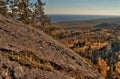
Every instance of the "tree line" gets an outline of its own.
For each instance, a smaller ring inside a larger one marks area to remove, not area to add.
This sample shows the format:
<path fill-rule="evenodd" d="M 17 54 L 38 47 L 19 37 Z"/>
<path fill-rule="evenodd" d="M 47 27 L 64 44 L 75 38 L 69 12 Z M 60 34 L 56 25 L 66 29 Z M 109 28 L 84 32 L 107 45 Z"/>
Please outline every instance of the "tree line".
<path fill-rule="evenodd" d="M 44 2 L 43 4 L 41 0 L 37 0 L 37 2 L 33 3 L 34 2 L 30 2 L 30 0 L 0 0 L 0 13 L 5 16 L 10 16 L 25 23 L 25 24 L 29 24 L 29 25 L 37 27 L 43 29 L 44 26 L 49 25 L 51 24 L 49 23 L 51 23 L 49 18 L 45 15 L 44 8 L 45 3 Z"/>

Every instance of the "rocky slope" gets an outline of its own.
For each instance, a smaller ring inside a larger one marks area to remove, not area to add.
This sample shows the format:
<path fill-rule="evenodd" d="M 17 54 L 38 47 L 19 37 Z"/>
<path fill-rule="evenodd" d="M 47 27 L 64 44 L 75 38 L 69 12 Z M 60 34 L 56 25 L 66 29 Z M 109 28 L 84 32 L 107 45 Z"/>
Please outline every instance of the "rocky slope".
<path fill-rule="evenodd" d="M 24 24 L 23 23 L 18 21 L 11 18 L 6 18 L 2 16 L 0 16 L 0 50 L 3 54 L 7 52 L 8 53 L 10 53 L 14 51 L 17 52 L 25 50 L 33 50 L 39 53 L 39 55 L 45 59 L 50 62 L 50 64 L 53 68 L 53 70 L 52 71 L 48 71 L 43 69 L 36 68 L 32 68 L 25 66 L 24 66 L 19 63 L 15 61 L 11 61 L 8 57 L 5 56 L 0 54 L 0 79 L 2 78 L 3 79 L 104 79 L 94 68 L 85 61 L 78 55 L 73 51 L 66 47 L 62 44 L 55 40 L 38 29 L 32 27 Z M 12 54 L 11 56 L 13 56 Z"/>

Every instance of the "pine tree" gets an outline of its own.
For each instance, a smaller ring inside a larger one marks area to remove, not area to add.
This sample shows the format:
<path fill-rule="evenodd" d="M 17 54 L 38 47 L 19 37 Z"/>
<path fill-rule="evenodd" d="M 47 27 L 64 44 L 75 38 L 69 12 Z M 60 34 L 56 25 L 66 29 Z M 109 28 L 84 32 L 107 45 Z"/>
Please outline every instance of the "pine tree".
<path fill-rule="evenodd" d="M 29 2 L 31 1 L 27 0 L 7 0 L 6 2 L 4 1 L 0 1 L 0 13 L 4 15 L 7 15 L 9 12 L 9 16 L 13 16 L 12 17 L 24 22 L 24 23 L 34 26 L 36 26 L 42 29 L 46 27 L 43 27 L 47 25 L 45 24 L 50 25 L 50 23 L 51 23 L 49 18 L 45 15 L 44 11 L 44 7 L 45 3 L 41 3 L 43 2 L 40 0 L 36 0 L 38 1 L 34 4 Z"/>
<path fill-rule="evenodd" d="M 45 22 L 44 10 L 43 6 L 46 4 L 44 2 L 43 4 L 41 0 L 37 0 L 37 3 L 33 4 L 35 5 L 34 13 L 34 17 L 37 22 L 38 22 L 38 26 L 43 27 L 45 26 L 44 20 Z"/>
<path fill-rule="evenodd" d="M 1 14 L 6 16 L 8 11 L 7 6 L 7 1 L 1 0 L 0 0 L 0 12 Z"/>
<path fill-rule="evenodd" d="M 18 17 L 19 9 L 18 8 L 19 0 L 9 0 L 9 7 L 11 11 L 10 13 L 9 11 L 9 15 L 14 18 L 17 18 Z"/>
<path fill-rule="evenodd" d="M 28 23 L 29 22 L 29 18 L 31 10 L 30 11 L 29 4 L 29 0 L 10 0 L 9 2 L 9 6 L 11 10 L 11 16 L 19 20 L 25 22 L 23 23 Z"/>
<path fill-rule="evenodd" d="M 29 4 L 29 0 L 19 0 L 19 4 L 17 5 L 18 7 L 19 13 L 18 11 L 19 18 L 20 16 L 19 20 L 26 22 L 24 23 L 29 23 L 29 19 L 31 10 L 30 11 Z"/>

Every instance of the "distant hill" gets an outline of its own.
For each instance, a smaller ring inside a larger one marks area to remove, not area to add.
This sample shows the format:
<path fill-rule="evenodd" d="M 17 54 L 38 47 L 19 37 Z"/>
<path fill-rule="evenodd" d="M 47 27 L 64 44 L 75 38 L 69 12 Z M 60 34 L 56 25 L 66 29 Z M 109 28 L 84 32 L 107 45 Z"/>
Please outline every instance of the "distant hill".
<path fill-rule="evenodd" d="M 109 28 L 107 29 L 112 28 L 116 28 L 120 27 L 120 25 L 116 24 L 104 23 L 103 23 L 93 26 L 98 29 L 106 29 Z"/>
<path fill-rule="evenodd" d="M 2 78 L 3 79 L 104 79 L 94 68 L 73 51 L 57 41 L 52 38 L 38 29 L 32 27 L 24 24 L 23 23 L 11 18 L 7 18 L 0 15 L 0 79 Z"/>
<path fill-rule="evenodd" d="M 105 19 L 99 19 L 93 20 L 89 20 L 89 22 L 94 22 L 105 23 L 109 23 L 116 24 L 120 24 L 120 18 L 107 18 Z"/>
<path fill-rule="evenodd" d="M 64 29 L 68 30 L 72 30 L 81 29 L 91 28 L 95 26 L 103 23 L 110 24 L 115 24 L 120 25 L 120 18 L 108 18 L 106 19 L 99 19 L 93 20 L 79 21 L 74 21 L 62 22 L 54 23 L 56 24 Z"/>

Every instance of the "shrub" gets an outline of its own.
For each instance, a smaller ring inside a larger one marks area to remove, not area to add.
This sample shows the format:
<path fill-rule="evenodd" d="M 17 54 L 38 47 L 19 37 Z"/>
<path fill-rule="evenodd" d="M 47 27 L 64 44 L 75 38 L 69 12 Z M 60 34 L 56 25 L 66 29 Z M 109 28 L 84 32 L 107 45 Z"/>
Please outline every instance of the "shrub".
<path fill-rule="evenodd" d="M 53 69 L 53 68 L 50 63 L 50 62 L 45 59 L 41 58 L 43 57 L 38 56 L 36 52 L 31 52 L 33 51 L 24 50 L 26 51 L 14 52 L 9 53 L 5 52 L 2 52 L 4 53 L 0 52 L 1 55 L 6 57 L 10 59 L 11 61 L 15 61 L 24 66 L 32 68 L 37 68 L 49 71 L 52 71 Z"/>

